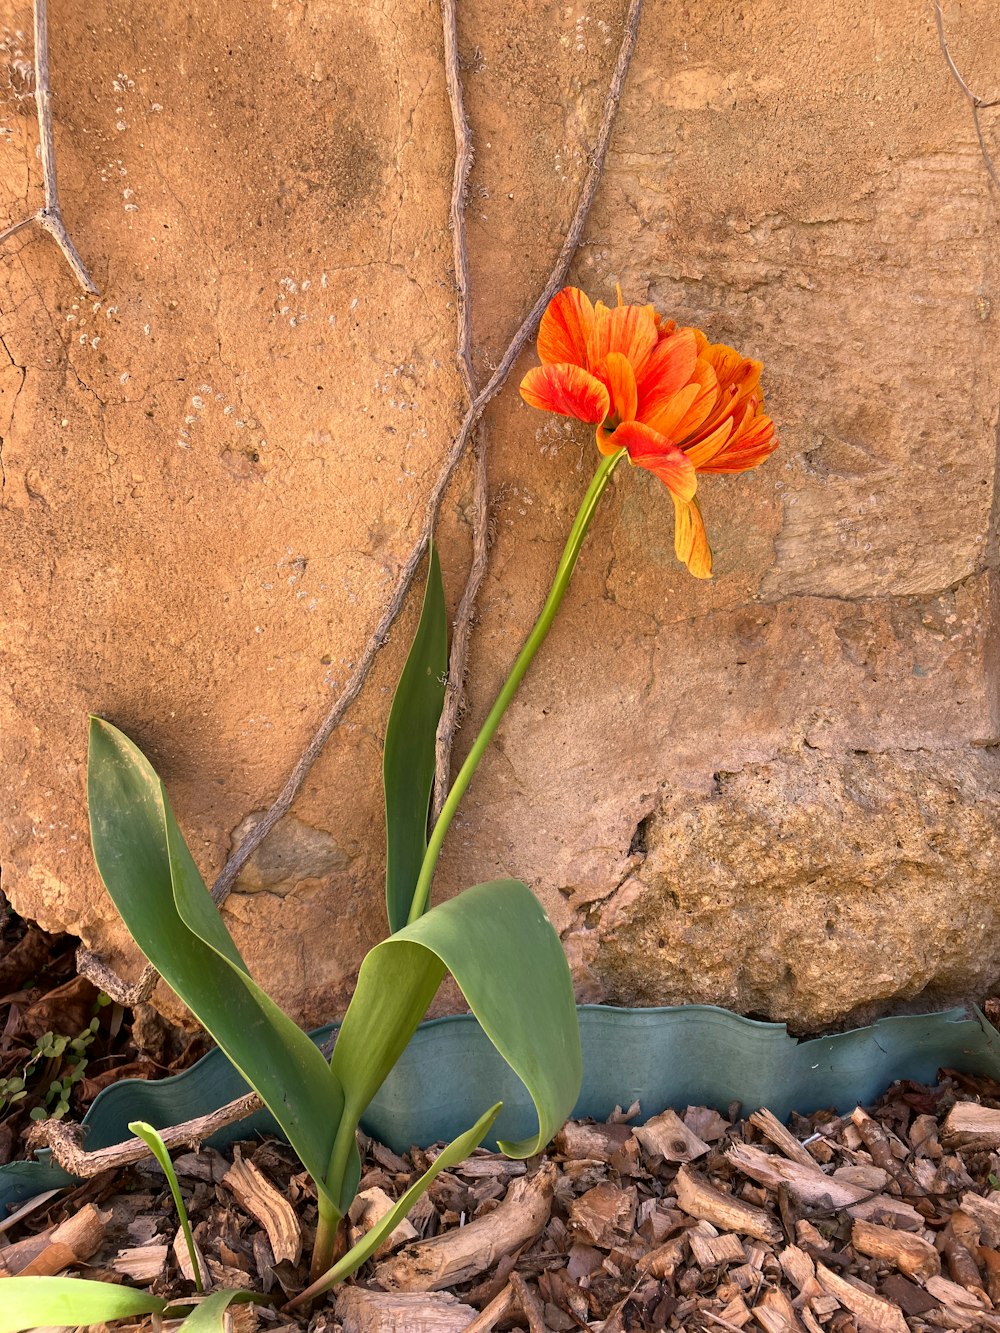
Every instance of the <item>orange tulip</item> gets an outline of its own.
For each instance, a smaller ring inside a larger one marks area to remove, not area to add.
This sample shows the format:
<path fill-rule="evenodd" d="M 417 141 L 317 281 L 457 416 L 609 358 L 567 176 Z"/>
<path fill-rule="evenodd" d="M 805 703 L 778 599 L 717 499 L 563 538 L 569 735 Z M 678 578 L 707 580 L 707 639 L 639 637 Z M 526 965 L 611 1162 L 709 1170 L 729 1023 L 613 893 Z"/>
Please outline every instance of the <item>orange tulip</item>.
<path fill-rule="evenodd" d="M 697 578 L 711 577 L 712 558 L 696 497 L 697 472 L 741 472 L 758 466 L 778 447 L 772 420 L 764 413 L 760 363 L 743 357 L 729 346 L 710 344 L 702 331 L 661 320 L 652 306 L 622 305 L 610 309 L 599 301 L 595 307 L 581 290 L 567 286 L 552 299 L 541 320 L 538 338 L 539 366 L 526 374 L 519 389 L 528 405 L 597 425 L 597 445 L 606 456 L 626 448 L 630 462 L 655 474 L 668 486 L 675 506 L 675 552 Z"/>

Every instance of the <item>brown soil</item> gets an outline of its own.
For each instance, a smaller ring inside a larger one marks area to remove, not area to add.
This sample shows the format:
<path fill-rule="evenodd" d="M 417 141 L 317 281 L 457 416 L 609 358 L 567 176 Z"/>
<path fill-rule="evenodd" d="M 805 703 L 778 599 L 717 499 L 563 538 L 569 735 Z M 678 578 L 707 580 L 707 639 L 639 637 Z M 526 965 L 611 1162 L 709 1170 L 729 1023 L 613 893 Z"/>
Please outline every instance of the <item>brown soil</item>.
<path fill-rule="evenodd" d="M 69 1119 L 80 1119 L 101 1089 L 121 1078 L 159 1078 L 188 1066 L 208 1050 L 209 1040 L 201 1033 L 186 1033 L 169 1025 L 147 1004 L 134 1013 L 108 1001 L 91 982 L 77 973 L 74 954 L 79 941 L 70 935 L 51 935 L 13 913 L 0 893 L 0 1165 L 25 1155 L 24 1137 L 36 1114 L 52 1115 L 60 1103 L 54 1083 L 65 1086 Z M 24 1089 L 14 1090 L 8 1080 L 21 1079 Z"/>

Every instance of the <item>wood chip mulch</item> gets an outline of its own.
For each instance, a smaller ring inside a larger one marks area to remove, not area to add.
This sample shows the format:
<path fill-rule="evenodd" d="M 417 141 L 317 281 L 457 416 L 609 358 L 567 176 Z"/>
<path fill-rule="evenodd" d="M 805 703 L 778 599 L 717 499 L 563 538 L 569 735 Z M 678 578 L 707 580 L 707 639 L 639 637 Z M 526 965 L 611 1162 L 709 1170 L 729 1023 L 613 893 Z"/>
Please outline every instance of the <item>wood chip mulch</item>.
<path fill-rule="evenodd" d="M 210 1148 L 175 1159 L 202 1259 L 216 1286 L 251 1286 L 273 1295 L 276 1308 L 242 1306 L 233 1311 L 236 1333 L 419 1330 L 637 1333 L 641 1330 L 762 1330 L 766 1333 L 901 1333 L 905 1330 L 1000 1329 L 1000 1083 L 944 1070 L 937 1085 L 896 1084 L 874 1108 L 793 1118 L 787 1128 L 765 1110 L 742 1119 L 702 1107 L 664 1113 L 637 1127 L 635 1107 L 603 1124 L 569 1122 L 546 1155 L 524 1164 L 481 1151 L 441 1177 L 360 1276 L 299 1319 L 280 1310 L 281 1302 L 303 1288 L 315 1209 L 313 1190 L 288 1147 L 271 1142 L 243 1144 L 224 1157 Z M 0 1273 L 69 1271 L 144 1284 L 169 1297 L 191 1293 L 190 1268 L 161 1172 L 151 1163 L 88 1182 L 0 1227 Z M 434 1150 L 397 1154 L 368 1142 L 360 1193 L 351 1212 L 352 1240 L 373 1224 L 433 1158 Z"/>

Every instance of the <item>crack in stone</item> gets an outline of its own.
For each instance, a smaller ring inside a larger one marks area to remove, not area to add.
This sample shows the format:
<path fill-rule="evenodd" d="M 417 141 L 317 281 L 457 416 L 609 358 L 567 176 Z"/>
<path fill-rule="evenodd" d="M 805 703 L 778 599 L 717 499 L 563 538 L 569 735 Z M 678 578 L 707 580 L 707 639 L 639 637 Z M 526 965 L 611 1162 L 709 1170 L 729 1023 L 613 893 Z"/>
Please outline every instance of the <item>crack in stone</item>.
<path fill-rule="evenodd" d="M 19 364 L 14 357 L 4 338 L 0 335 L 0 346 L 7 355 L 11 366 L 20 373 L 20 381 L 12 402 L 5 434 L 0 436 L 0 504 L 5 496 L 7 479 L 3 456 L 6 439 L 12 428 L 18 400 L 26 382 L 26 367 Z"/>
<path fill-rule="evenodd" d="M 682 615 L 671 621 L 656 621 L 664 629 L 683 622 L 706 619 L 720 615 L 728 615 L 761 607 L 777 607 L 796 602 L 827 602 L 855 606 L 862 606 L 890 602 L 900 605 L 912 605 L 935 600 L 954 593 L 978 579 L 994 571 L 994 565 L 987 559 L 971 571 L 950 583 L 939 588 L 917 592 L 884 592 L 871 594 L 845 595 L 804 592 L 787 593 L 777 597 L 755 597 L 748 601 L 727 606 L 711 608 L 701 613 L 693 612 Z"/>

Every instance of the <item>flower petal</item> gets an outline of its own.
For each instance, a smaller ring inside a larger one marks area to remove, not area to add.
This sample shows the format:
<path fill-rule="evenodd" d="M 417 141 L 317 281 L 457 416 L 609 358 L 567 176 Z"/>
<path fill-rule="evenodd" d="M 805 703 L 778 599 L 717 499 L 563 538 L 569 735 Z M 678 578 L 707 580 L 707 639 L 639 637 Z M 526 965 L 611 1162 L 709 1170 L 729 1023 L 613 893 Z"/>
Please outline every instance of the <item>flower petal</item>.
<path fill-rule="evenodd" d="M 627 447 L 631 463 L 653 473 L 668 486 L 672 494 L 685 501 L 691 501 L 698 485 L 694 467 L 685 453 L 669 440 L 642 423 L 628 422 L 618 427 L 612 438 L 617 447 Z"/>
<path fill-rule="evenodd" d="M 700 438 L 694 443 L 685 443 L 685 452 L 698 472 L 704 470 L 709 463 L 722 452 L 733 433 L 734 421 L 728 417 L 706 434 L 707 427 L 699 432 Z"/>
<path fill-rule="evenodd" d="M 538 355 L 543 364 L 570 363 L 588 368 L 587 347 L 594 325 L 594 308 L 588 297 L 578 289 L 566 286 L 552 299 L 541 319 L 537 343 Z"/>
<path fill-rule="evenodd" d="M 701 427 L 716 405 L 718 398 L 718 385 L 714 370 L 706 359 L 699 358 L 695 365 L 690 382 L 668 399 L 655 414 L 649 415 L 643 412 L 643 420 L 656 431 L 679 443 L 685 443 Z"/>
<path fill-rule="evenodd" d="M 604 422 L 610 408 L 609 393 L 602 382 L 576 364 L 548 364 L 530 370 L 521 382 L 520 391 L 525 402 L 532 407 L 572 417 L 590 423 Z"/>
<path fill-rule="evenodd" d="M 703 424 L 702 430 L 713 430 L 724 417 L 742 418 L 744 405 L 749 401 L 762 401 L 759 383 L 762 370 L 762 363 L 741 357 L 739 353 L 724 344 L 705 346 L 701 354 L 712 366 L 718 378 L 720 391 L 717 405 Z"/>
<path fill-rule="evenodd" d="M 716 455 L 700 467 L 701 471 L 719 473 L 736 473 L 756 468 L 777 449 L 778 445 L 773 421 L 758 407 L 748 406 L 746 416 L 732 437 Z"/>
<path fill-rule="evenodd" d="M 596 368 L 611 352 L 618 352 L 628 358 L 637 374 L 641 372 L 647 359 L 657 343 L 658 335 L 652 306 L 622 306 L 609 309 L 601 301 L 595 305 L 593 329 L 589 337 L 587 350 L 590 365 Z"/>
<path fill-rule="evenodd" d="M 626 356 L 618 352 L 610 352 L 597 370 L 600 377 L 609 391 L 612 411 L 620 422 L 631 421 L 636 418 L 638 399 L 636 379 L 632 365 Z"/>
<path fill-rule="evenodd" d="M 596 437 L 599 450 L 603 456 L 609 456 L 619 452 L 621 447 L 615 440 L 615 436 L 613 431 L 607 431 L 603 423 L 597 426 Z"/>
<path fill-rule="evenodd" d="M 696 499 L 686 503 L 673 495 L 675 514 L 675 551 L 677 558 L 683 562 L 693 576 L 704 580 L 712 576 L 712 553 L 709 547 L 702 517 Z"/>
<path fill-rule="evenodd" d="M 697 348 L 693 329 L 683 329 L 666 337 L 662 337 L 647 360 L 637 381 L 640 404 L 640 419 L 649 422 L 665 405 L 670 398 L 690 381 L 697 359 Z"/>

